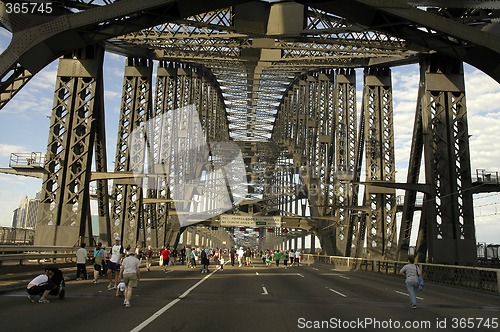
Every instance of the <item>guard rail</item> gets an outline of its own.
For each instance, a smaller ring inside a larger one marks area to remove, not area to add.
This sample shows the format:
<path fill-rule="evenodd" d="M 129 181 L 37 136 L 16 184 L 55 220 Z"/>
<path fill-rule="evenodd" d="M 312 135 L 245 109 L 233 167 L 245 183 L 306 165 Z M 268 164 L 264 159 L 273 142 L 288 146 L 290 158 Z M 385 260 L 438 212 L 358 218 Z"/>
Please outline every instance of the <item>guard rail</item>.
<path fill-rule="evenodd" d="M 500 294 L 500 269 L 450 265 L 423 263 L 418 263 L 425 281 L 455 287 L 469 289 L 497 294 Z M 322 263 L 331 264 L 337 268 L 341 268 L 353 270 L 363 270 L 390 275 L 399 276 L 399 271 L 408 262 L 392 261 L 383 261 L 360 258 L 303 254 L 303 258 L 307 260 Z"/>

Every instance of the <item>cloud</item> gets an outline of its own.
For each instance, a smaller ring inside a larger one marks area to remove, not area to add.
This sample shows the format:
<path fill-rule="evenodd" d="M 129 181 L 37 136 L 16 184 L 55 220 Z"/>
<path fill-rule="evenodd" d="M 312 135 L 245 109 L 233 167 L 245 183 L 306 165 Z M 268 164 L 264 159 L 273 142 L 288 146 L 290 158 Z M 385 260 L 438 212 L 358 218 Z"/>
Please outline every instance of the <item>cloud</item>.
<path fill-rule="evenodd" d="M 5 144 L 0 143 L 0 157 L 9 157 L 13 151 L 20 153 L 22 153 L 31 152 L 26 147 L 17 145 Z"/>

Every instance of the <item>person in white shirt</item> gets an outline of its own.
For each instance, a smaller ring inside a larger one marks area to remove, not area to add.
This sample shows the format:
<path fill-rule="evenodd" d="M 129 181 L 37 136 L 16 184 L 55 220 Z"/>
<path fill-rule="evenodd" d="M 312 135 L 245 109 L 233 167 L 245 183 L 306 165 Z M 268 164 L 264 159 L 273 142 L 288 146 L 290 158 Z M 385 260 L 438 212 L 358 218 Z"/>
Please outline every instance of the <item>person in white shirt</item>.
<path fill-rule="evenodd" d="M 45 273 L 39 275 L 32 280 L 28 283 L 27 288 L 28 297 L 31 302 L 36 302 L 37 296 L 39 296 L 38 303 L 48 303 L 50 302 L 46 297 L 50 292 L 53 289 L 57 287 L 51 280 L 52 276 L 54 275 L 54 271 L 48 268 L 44 270 Z"/>
<path fill-rule="evenodd" d="M 85 250 L 86 244 L 87 243 L 81 243 L 80 247 L 76 252 L 76 259 L 77 265 L 76 280 L 88 279 L 87 278 L 86 264 L 88 253 L 86 249 Z"/>
<path fill-rule="evenodd" d="M 114 294 L 118 297 L 124 296 L 125 291 L 126 287 L 125 283 L 126 282 L 122 281 L 117 285 L 116 292 L 116 294 Z"/>
<path fill-rule="evenodd" d="M 120 243 L 120 237 L 115 237 L 115 245 L 111 249 L 111 253 L 110 251 L 111 257 L 107 261 L 107 276 L 109 281 L 108 290 L 116 289 L 116 287 L 119 282 L 119 277 L 120 265 L 121 261 L 124 256 L 124 251 L 123 247 Z M 114 285 L 112 278 L 112 271 L 115 271 L 115 280 Z"/>
<path fill-rule="evenodd" d="M 295 258 L 294 262 L 295 262 L 297 266 L 299 266 L 301 257 L 301 254 L 299 250 L 297 249 L 295 252 Z"/>
<path fill-rule="evenodd" d="M 242 261 L 244 254 L 244 252 L 243 247 L 240 247 L 237 251 L 238 260 L 239 266 L 240 268 L 242 265 Z"/>
<path fill-rule="evenodd" d="M 123 259 L 120 269 L 120 276 L 126 286 L 124 296 L 125 297 L 123 305 L 128 309 L 131 305 L 130 301 L 132 296 L 133 288 L 137 287 L 137 284 L 140 279 L 140 263 L 139 259 L 135 255 L 135 251 L 131 251 L 127 257 Z"/>

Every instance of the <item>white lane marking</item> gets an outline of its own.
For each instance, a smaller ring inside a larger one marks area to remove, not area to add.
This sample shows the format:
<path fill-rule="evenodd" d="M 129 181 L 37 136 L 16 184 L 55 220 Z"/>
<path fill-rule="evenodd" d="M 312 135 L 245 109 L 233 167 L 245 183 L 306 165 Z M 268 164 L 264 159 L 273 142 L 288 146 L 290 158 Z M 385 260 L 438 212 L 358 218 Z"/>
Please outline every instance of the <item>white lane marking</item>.
<path fill-rule="evenodd" d="M 262 295 L 268 295 L 268 291 L 267 291 L 266 287 L 262 286 L 263 291 Z"/>
<path fill-rule="evenodd" d="M 402 292 L 398 291 L 394 291 L 397 293 L 402 295 L 409 296 L 409 294 L 407 293 Z M 415 297 L 420 300 L 424 300 L 425 299 L 417 296 Z"/>
<path fill-rule="evenodd" d="M 318 269 L 316 268 L 314 268 L 312 269 L 318 271 Z"/>
<path fill-rule="evenodd" d="M 298 273 L 297 274 L 297 275 L 303 278 L 305 277 L 301 274 L 299 273 Z"/>
<path fill-rule="evenodd" d="M 131 332 L 138 332 L 140 331 L 156 319 L 182 299 L 186 297 L 190 292 L 200 285 L 218 270 L 214 270 L 214 271 L 209 274 L 208 274 L 194 285 L 187 290 L 176 299 L 173 300 L 169 303 L 160 309 L 147 319 L 133 329 L 132 328 Z"/>
<path fill-rule="evenodd" d="M 350 278 L 343 275 L 344 274 L 330 273 L 323 273 L 320 275 L 333 276 L 337 276 L 345 279 L 350 280 Z"/>
<path fill-rule="evenodd" d="M 330 288 L 329 289 L 329 290 L 343 297 L 348 297 L 346 295 Z"/>

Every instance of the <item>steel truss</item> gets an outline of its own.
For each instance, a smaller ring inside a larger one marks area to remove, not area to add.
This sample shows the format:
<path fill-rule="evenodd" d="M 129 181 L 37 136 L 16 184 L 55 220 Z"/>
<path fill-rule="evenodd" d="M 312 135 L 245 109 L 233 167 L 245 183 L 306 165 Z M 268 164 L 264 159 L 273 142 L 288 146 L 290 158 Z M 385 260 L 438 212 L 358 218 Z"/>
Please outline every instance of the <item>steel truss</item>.
<path fill-rule="evenodd" d="M 97 45 L 76 51 L 60 59 L 52 112 L 45 166 L 48 172 L 44 175 L 41 201 L 36 227 L 35 244 L 64 246 L 75 245 L 81 242 L 93 243 L 92 230 L 90 215 L 90 199 L 89 186 L 94 145 L 99 159 L 96 169 L 105 172 L 104 121 L 102 68 L 104 49 Z M 105 238 L 109 223 L 107 212 L 107 186 L 105 180 L 99 180 L 98 185 L 99 220 L 101 228 L 101 236 Z"/>
<path fill-rule="evenodd" d="M 477 260 L 475 249 L 476 245 L 472 197 L 468 126 L 462 63 L 444 56 L 435 55 L 424 58 L 421 62 L 421 89 L 419 93 L 420 98 L 415 119 L 414 139 L 409 167 L 408 183 L 415 183 L 418 178 L 421 158 L 424 153 L 426 183 L 431 190 L 425 192 L 417 243 L 417 248 L 419 260 L 440 263 L 474 264 Z M 415 201 L 415 190 L 408 190 L 405 200 L 400 248 L 404 253 L 407 249 L 407 245 L 411 232 Z"/>
<path fill-rule="evenodd" d="M 374 181 L 395 182 L 394 133 L 391 77 L 389 68 L 367 68 L 365 72 L 365 80 L 363 93 L 364 131 L 365 154 L 366 158 L 366 182 Z M 381 188 L 368 185 L 366 188 L 363 205 L 368 208 L 365 225 L 366 229 L 367 253 L 373 259 L 393 258 L 396 251 L 396 190 L 392 188 Z"/>
<path fill-rule="evenodd" d="M 147 158 L 147 145 L 141 144 L 148 133 L 147 122 L 151 117 L 151 107 L 152 91 L 151 87 L 152 73 L 152 60 L 140 58 L 127 58 L 125 69 L 117 144 L 115 160 L 115 172 L 131 172 L 138 176 L 131 179 L 116 179 L 113 183 L 113 200 L 111 210 L 111 237 L 121 237 L 123 245 L 135 246 L 139 238 L 139 232 L 143 233 L 145 229 L 141 215 L 143 207 L 142 203 L 143 193 L 142 189 L 144 180 L 142 176 Z"/>
<path fill-rule="evenodd" d="M 101 0 L 53 0 L 54 12 L 51 16 L 6 14 L 4 2 L 0 2 L 1 24 L 13 33 L 12 43 L 0 56 L 0 109 L 38 72 L 59 56 L 96 43 L 106 43 L 106 48 L 129 57 L 131 74 L 126 72 L 116 165 L 118 171 L 155 173 L 161 153 L 127 143 L 131 135 L 153 137 L 164 124 L 145 125 L 152 115 L 166 113 L 165 105 L 195 104 L 208 140 L 223 141 L 229 137 L 241 142 L 242 151 L 251 151 L 246 160 L 263 164 L 249 171 L 254 196 L 262 195 L 263 201 L 248 207 L 249 211 L 304 215 L 308 211 L 325 230 L 323 242 L 329 252 L 348 255 L 354 247 L 358 256 L 367 232 L 370 256 L 392 258 L 394 247 L 394 190 L 368 185 L 364 201 L 371 209 L 354 213 L 349 207 L 357 203 L 358 189 L 348 183 L 360 181 L 361 164 L 366 147 L 367 181 L 394 182 L 394 148 L 390 78 L 381 66 L 417 62 L 417 57 L 436 52 L 470 63 L 500 81 L 498 58 L 500 42 L 494 28 L 500 15 L 498 4 L 492 1 L 424 0 L 407 1 L 361 0 L 267 2 L 238 0 Z M 470 173 L 463 78 L 458 66 L 440 72 L 430 59 L 419 96 L 408 182 L 416 184 L 421 155 L 425 154 L 427 189 L 418 243 L 421 256 L 427 251 L 430 260 L 474 263 L 472 203 L 469 195 Z M 87 195 L 83 187 L 88 184 L 92 145 L 96 146 L 97 170 L 105 172 L 105 138 L 102 105 L 102 76 L 100 69 L 86 76 L 70 73 L 61 64 L 50 130 L 47 169 L 51 174 L 44 181 L 44 200 L 39 225 L 51 242 L 59 243 L 70 226 L 79 230 L 67 238 L 68 242 L 89 236 Z M 167 179 L 147 178 L 148 188 L 144 199 L 141 188 L 146 183 L 142 176 L 134 180 L 116 180 L 111 226 L 107 220 L 106 182 L 98 182 L 98 191 L 101 239 L 110 242 L 111 234 L 122 236 L 125 242 L 171 243 L 176 236 L 166 218 L 177 218 L 169 212 L 174 202 L 150 203 L 155 199 L 171 200 L 168 186 L 183 186 Z M 368 68 L 357 137 L 353 86 L 348 68 Z M 168 78 L 158 78 L 154 110 L 151 109 L 151 64 L 153 60 L 182 63 Z M 399 252 L 404 253 L 411 232 L 413 191 L 405 202 L 404 223 Z M 175 173 L 187 170 L 183 163 L 194 162 L 198 167 L 195 175 L 207 170 L 206 161 L 177 157 Z M 337 67 L 347 71 L 337 73 L 334 90 L 331 79 L 322 79 Z M 95 59 L 76 55 L 75 66 L 80 67 Z M 435 87 L 435 81 L 443 82 L 442 76 L 455 83 Z M 219 186 L 226 185 L 221 179 L 210 179 Z M 276 180 L 267 175 L 273 168 L 277 175 Z M 431 127 L 433 140 L 424 134 Z M 146 160 L 150 169 L 140 169 Z M 214 75 L 198 70 L 199 65 Z M 179 151 L 165 144 L 172 153 Z"/>

